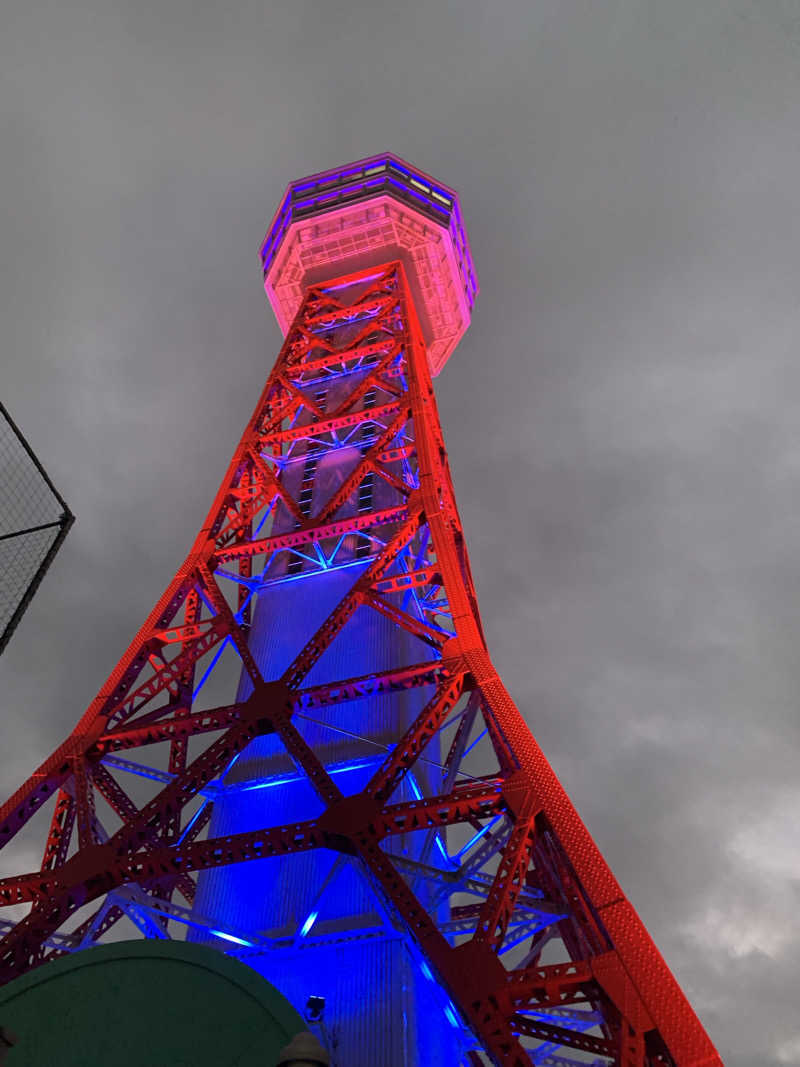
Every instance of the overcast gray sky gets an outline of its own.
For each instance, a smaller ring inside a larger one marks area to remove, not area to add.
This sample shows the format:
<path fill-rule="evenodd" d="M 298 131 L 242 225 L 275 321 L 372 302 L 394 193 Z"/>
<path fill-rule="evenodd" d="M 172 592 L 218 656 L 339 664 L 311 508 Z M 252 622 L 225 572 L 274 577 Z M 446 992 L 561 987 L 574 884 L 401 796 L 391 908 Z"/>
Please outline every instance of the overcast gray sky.
<path fill-rule="evenodd" d="M 624 887 L 731 1067 L 800 1065 L 800 776 L 800 597 L 800 308 L 800 8 L 795 0 L 344 0 L 205 0 L 0 0 L 0 391 L 77 515 L 77 523 L 0 664 L 0 793 L 9 794 L 72 728 L 186 553 L 279 347 L 279 332 L 261 288 L 258 246 L 288 180 L 389 148 L 459 190 L 482 290 L 471 328 L 437 382 L 438 398 L 490 648 L 504 679 Z"/>

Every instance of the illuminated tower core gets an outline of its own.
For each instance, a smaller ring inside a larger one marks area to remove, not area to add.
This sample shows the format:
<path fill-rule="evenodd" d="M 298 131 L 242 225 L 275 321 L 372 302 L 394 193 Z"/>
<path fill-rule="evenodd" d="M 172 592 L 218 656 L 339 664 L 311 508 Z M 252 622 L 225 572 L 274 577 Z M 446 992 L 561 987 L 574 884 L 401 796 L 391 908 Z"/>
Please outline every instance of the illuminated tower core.
<path fill-rule="evenodd" d="M 309 542 L 275 555 L 261 572 L 249 646 L 264 677 L 278 678 L 385 546 L 398 505 L 417 485 L 411 430 L 396 402 L 409 387 L 401 362 L 402 335 L 418 315 L 431 372 L 438 373 L 467 327 L 477 287 L 455 194 L 391 155 L 384 155 L 291 184 L 262 247 L 265 289 L 286 334 L 311 291 L 310 323 L 293 343 L 302 359 L 291 382 L 304 402 L 285 422 L 290 433 L 273 465 L 293 506 L 278 508 L 269 528 L 271 535 L 288 535 L 321 516 L 362 520 L 318 553 Z M 395 1066 L 460 1062 L 465 1050 L 454 1012 L 391 924 L 361 867 L 335 852 L 314 852 L 263 862 L 262 869 L 231 867 L 204 874 L 199 881 L 198 910 L 243 930 L 274 938 L 280 948 L 244 956 L 302 1007 L 309 994 L 325 996 L 325 1014 L 341 1063 Z M 342 716 L 314 708 L 307 720 L 307 738 L 344 795 L 363 790 L 399 737 L 410 727 L 431 695 L 426 686 L 397 694 L 367 693 Z M 250 745 L 224 777 L 225 787 L 215 802 L 210 832 L 215 836 L 314 817 L 321 811 L 316 794 L 279 741 L 265 737 Z M 348 624 L 346 641 L 335 641 L 305 679 L 312 686 L 431 660 L 433 649 L 424 632 L 411 633 L 388 613 L 362 607 Z M 442 788 L 441 749 L 437 738 L 396 790 L 395 799 L 413 801 Z M 410 590 L 397 603 L 439 638 L 450 636 L 447 621 Z M 424 846 L 405 834 L 395 842 L 404 856 L 422 862 Z M 318 314 L 325 295 L 332 296 L 347 309 Z M 426 544 L 406 555 L 405 570 L 415 571 L 415 555 L 427 560 Z M 253 688 L 245 670 L 237 699 L 246 700 Z M 328 429 L 326 422 L 347 411 L 348 423 Z M 375 466 L 372 460 L 388 449 L 398 455 Z M 390 277 L 398 295 L 405 288 L 403 307 L 386 287 Z M 442 839 L 436 839 L 437 856 L 446 856 Z"/>

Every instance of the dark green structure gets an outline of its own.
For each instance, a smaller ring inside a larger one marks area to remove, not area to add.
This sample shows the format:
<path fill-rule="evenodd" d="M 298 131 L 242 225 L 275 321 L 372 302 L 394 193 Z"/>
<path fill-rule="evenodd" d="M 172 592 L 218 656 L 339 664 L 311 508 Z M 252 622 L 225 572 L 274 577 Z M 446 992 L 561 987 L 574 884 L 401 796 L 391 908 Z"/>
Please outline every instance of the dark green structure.
<path fill-rule="evenodd" d="M 0 989 L 0 1024 L 17 1035 L 17 1044 L 8 1052 L 6 1067 L 256 1067 L 274 1067 L 280 1050 L 306 1025 L 287 1000 L 253 970 L 209 947 L 181 942 L 145 940 L 100 946 L 61 958 L 35 970 Z"/>

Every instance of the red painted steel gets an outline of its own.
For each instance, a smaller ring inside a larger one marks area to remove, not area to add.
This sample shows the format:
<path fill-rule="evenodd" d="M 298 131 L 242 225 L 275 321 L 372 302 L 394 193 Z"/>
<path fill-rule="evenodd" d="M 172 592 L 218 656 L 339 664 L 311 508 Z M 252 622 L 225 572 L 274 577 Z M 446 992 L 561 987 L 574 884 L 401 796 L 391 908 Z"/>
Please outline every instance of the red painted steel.
<path fill-rule="evenodd" d="M 54 797 L 41 870 L 0 881 L 0 905 L 29 904 L 31 909 L 0 941 L 0 975 L 9 980 L 72 946 L 94 943 L 126 914 L 118 888 L 135 882 L 145 902 L 167 901 L 176 890 L 192 905 L 195 871 L 316 848 L 334 849 L 363 863 L 391 913 L 444 986 L 483 1053 L 471 1052 L 471 1062 L 517 1067 L 531 1063 L 529 1051 L 544 1044 L 589 1052 L 626 1067 L 712 1067 L 721 1059 L 600 853 L 497 675 L 485 646 L 432 389 L 426 349 L 400 262 L 310 287 L 188 557 L 73 733 L 0 810 L 0 842 L 7 843 Z M 355 543 L 365 530 L 372 538 L 368 560 L 347 593 L 278 679 L 264 679 L 248 646 L 250 586 L 254 563 L 296 559 L 293 548 L 330 560 L 344 537 Z M 323 803 L 318 819 L 206 840 L 210 804 L 190 820 L 232 759 L 263 733 L 278 737 Z M 377 693 L 389 696 L 424 686 L 430 694 L 412 725 L 397 737 L 361 793 L 344 797 L 329 768 L 305 736 L 306 720 L 319 708 L 336 708 Z M 347 623 L 356 611 L 380 611 L 429 647 L 430 660 L 312 687 L 303 682 L 334 639 L 347 640 Z M 339 433 L 370 426 L 375 438 L 344 483 L 315 514 L 305 514 L 285 475 L 287 451 L 310 439 L 332 448 Z M 249 699 L 206 709 L 193 694 L 202 665 L 225 644 L 232 647 L 255 686 Z M 393 799 L 399 784 L 451 721 L 457 724 L 446 745 L 440 791 L 411 802 Z M 113 754 L 134 749 L 158 771 L 154 797 L 138 802 L 119 785 Z M 363 376 L 337 411 L 325 413 L 312 398 L 318 375 L 355 369 Z M 450 870 L 435 863 L 435 835 L 460 828 L 475 840 Z M 396 502 L 353 514 L 353 501 L 368 471 L 382 479 Z M 463 771 L 467 743 L 484 729 L 496 770 L 476 777 Z M 421 862 L 391 852 L 391 838 L 414 831 L 429 835 Z M 269 505 L 299 524 L 294 533 L 262 536 L 257 523 Z M 538 1008 L 563 1011 L 563 1023 L 531 1014 Z M 574 1012 L 589 1011 L 594 1025 L 576 1026 Z M 541 958 L 548 947 L 561 953 L 559 963 Z M 423 881 L 436 892 L 423 898 L 416 889 Z M 99 807 L 117 821 L 106 831 Z M 350 324 L 338 343 L 335 328 Z"/>

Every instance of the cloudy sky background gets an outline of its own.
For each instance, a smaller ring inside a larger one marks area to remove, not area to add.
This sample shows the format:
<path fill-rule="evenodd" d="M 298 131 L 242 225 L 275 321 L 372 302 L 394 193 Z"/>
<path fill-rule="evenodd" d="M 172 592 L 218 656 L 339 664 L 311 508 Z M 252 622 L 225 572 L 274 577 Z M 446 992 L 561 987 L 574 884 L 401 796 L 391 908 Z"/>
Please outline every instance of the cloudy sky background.
<path fill-rule="evenodd" d="M 389 148 L 459 190 L 482 289 L 471 328 L 438 381 L 438 399 L 490 647 L 503 677 L 608 860 L 731 1067 L 800 1065 L 800 773 L 800 361 L 798 347 L 800 256 L 800 11 L 795 0 L 406 0 L 291 1 L 0 0 L 0 392 L 78 517 L 65 546 L 0 663 L 0 794 L 10 794 L 74 725 L 186 553 L 279 347 L 279 333 L 260 286 L 258 246 L 288 180 Z"/>

